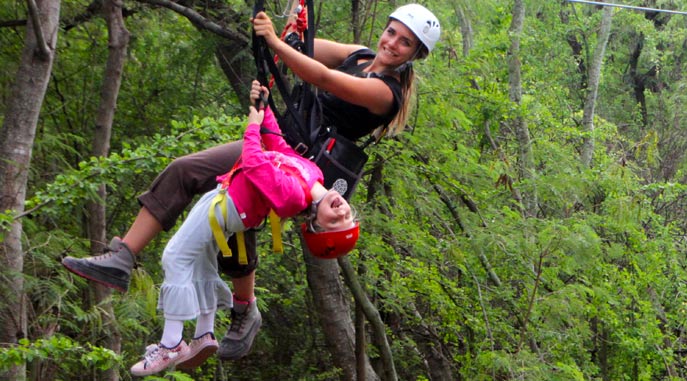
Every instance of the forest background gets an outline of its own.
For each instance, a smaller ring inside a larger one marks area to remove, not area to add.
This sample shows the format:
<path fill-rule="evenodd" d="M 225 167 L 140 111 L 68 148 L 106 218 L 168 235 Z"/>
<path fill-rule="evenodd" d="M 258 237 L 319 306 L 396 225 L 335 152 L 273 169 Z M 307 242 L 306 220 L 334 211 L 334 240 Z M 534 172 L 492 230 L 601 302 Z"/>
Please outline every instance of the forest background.
<path fill-rule="evenodd" d="M 687 15 L 541 0 L 430 0 L 421 2 L 436 13 L 442 24 L 442 39 L 430 58 L 415 65 L 421 81 L 408 132 L 372 147 L 365 177 L 353 199 L 361 217 L 362 236 L 356 250 L 341 261 L 318 261 L 303 253 L 295 228 L 287 224 L 284 233 L 286 254 L 271 254 L 269 231 L 263 233 L 257 292 L 264 322 L 252 353 L 240 362 L 222 363 L 214 358 L 192 373 L 170 371 L 151 380 L 687 380 L 685 233 L 687 141 Z M 246 86 L 256 73 L 249 45 L 251 3 L 237 0 L 127 0 L 30 0 L 23 2 L 5 0 L 0 7 L 0 277 L 0 378 L 11 380 L 129 380 L 128 369 L 160 334 L 161 318 L 156 312 L 157 291 L 162 279 L 159 258 L 171 232 L 160 235 L 141 255 L 129 293 L 120 294 L 92 286 L 61 268 L 60 258 L 98 253 L 111 237 L 125 232 L 138 210 L 136 198 L 172 158 L 241 137 L 246 113 Z M 402 2 L 375 0 L 316 0 L 317 36 L 374 47 L 388 14 Z M 687 2 L 675 0 L 625 0 L 624 5 L 687 11 Z M 286 2 L 266 1 L 268 11 L 278 24 Z M 230 318 L 222 311 L 215 331 L 222 336 Z"/>

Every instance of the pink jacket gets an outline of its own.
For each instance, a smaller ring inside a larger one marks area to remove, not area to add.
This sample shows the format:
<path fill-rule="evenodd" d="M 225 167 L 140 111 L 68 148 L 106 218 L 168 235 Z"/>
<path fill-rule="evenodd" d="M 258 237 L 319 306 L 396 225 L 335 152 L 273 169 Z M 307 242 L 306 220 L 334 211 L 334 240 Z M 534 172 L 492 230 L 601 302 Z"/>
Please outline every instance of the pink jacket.
<path fill-rule="evenodd" d="M 259 226 L 272 208 L 277 215 L 283 218 L 293 217 L 305 209 L 308 204 L 302 181 L 291 174 L 298 173 L 305 182 L 309 191 L 316 182 L 323 183 L 323 176 L 321 171 L 313 162 L 302 157 L 289 146 L 280 135 L 268 133 L 260 135 L 260 126 L 256 124 L 251 124 L 246 127 L 240 168 L 231 180 L 227 189 L 228 193 L 232 199 L 246 228 Z M 265 114 L 262 126 L 281 135 L 280 127 L 268 106 L 265 110 Z M 222 182 L 228 174 L 218 177 L 218 181 Z M 280 167 L 290 167 L 289 171 L 283 171 Z"/>

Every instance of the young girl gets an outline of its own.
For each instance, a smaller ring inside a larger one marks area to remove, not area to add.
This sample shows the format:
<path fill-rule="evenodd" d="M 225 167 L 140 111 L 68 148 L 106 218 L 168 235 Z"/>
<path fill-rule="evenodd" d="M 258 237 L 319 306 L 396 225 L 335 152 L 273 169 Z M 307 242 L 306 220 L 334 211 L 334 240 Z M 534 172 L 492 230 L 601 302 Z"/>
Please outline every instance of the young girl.
<path fill-rule="evenodd" d="M 221 182 L 216 189 L 203 195 L 165 248 L 162 259 L 165 278 L 160 291 L 158 308 L 164 311 L 165 323 L 161 343 L 149 345 L 143 359 L 131 368 L 132 375 L 141 376 L 153 374 L 174 365 L 184 368 L 197 367 L 218 349 L 218 344 L 214 336 L 214 318 L 217 307 L 232 307 L 232 292 L 218 274 L 217 261 L 218 244 L 214 236 L 208 216 L 214 217 L 223 231 L 230 234 L 259 226 L 272 209 L 281 218 L 293 217 L 311 206 L 312 213 L 303 228 L 306 242 L 315 255 L 328 256 L 334 254 L 339 255 L 352 249 L 358 237 L 359 227 L 346 200 L 335 191 L 328 191 L 322 184 L 322 172 L 314 163 L 300 156 L 282 139 L 280 129 L 270 109 L 258 110 L 251 105 L 240 162 L 232 171 L 217 179 Z M 197 319 L 194 338 L 188 346 L 182 338 L 184 320 Z M 255 80 L 251 93 L 251 99 L 257 99 L 259 91 L 268 91 Z M 217 201 L 218 196 L 228 205 L 224 210 Z M 265 132 L 261 135 L 261 124 Z"/>

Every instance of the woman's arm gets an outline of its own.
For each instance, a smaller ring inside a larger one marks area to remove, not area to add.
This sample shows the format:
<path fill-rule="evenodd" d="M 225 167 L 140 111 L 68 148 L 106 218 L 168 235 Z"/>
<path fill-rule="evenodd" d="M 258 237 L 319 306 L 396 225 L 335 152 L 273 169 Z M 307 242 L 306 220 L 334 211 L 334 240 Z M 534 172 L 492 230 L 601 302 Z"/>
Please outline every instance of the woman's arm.
<path fill-rule="evenodd" d="M 321 39 L 314 39 L 314 59 L 322 63 L 330 69 L 334 69 L 341 65 L 349 55 L 358 50 L 367 48 L 365 46 L 353 44 L 344 44 L 329 40 Z"/>
<path fill-rule="evenodd" d="M 301 79 L 323 90 L 328 91 L 344 101 L 367 108 L 370 112 L 380 115 L 387 113 L 393 106 L 393 95 L 390 88 L 380 79 L 374 78 L 360 78 L 329 68 L 326 64 L 311 58 L 293 49 L 276 35 L 271 20 L 264 12 L 259 12 L 253 20 L 256 35 L 264 37 L 268 45 L 293 72 Z M 335 57 L 343 55 L 347 49 L 342 47 L 347 45 L 334 43 L 327 46 L 320 41 L 318 48 L 324 46 L 322 54 L 325 61 L 334 61 Z"/>

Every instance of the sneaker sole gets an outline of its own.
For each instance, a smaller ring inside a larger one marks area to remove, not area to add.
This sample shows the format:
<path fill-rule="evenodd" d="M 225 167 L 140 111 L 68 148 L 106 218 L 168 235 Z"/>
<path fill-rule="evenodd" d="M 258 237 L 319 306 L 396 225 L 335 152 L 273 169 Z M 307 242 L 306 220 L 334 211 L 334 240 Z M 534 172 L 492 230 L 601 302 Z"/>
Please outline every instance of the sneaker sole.
<path fill-rule="evenodd" d="M 121 292 L 126 293 L 128 290 L 128 281 L 124 281 L 120 279 L 114 279 L 108 274 L 99 271 L 89 267 L 84 266 L 79 262 L 70 258 L 64 258 L 62 261 L 62 265 L 68 270 L 73 273 L 89 280 L 100 284 L 109 288 L 115 289 Z M 107 279 L 101 279 L 103 278 L 109 278 Z"/>
<path fill-rule="evenodd" d="M 181 361 L 187 361 L 187 357 L 191 354 L 187 352 L 186 356 L 179 356 L 181 357 L 170 361 L 169 363 L 162 367 L 134 370 L 133 367 L 130 369 L 130 373 L 135 376 L 139 377 L 143 377 L 148 376 L 164 371 L 173 367 L 176 368 Z"/>
<path fill-rule="evenodd" d="M 189 369 L 198 367 L 202 364 L 218 350 L 219 346 L 217 344 L 210 343 L 203 347 L 192 357 L 183 362 L 177 364 L 176 368 L 183 369 Z"/>

